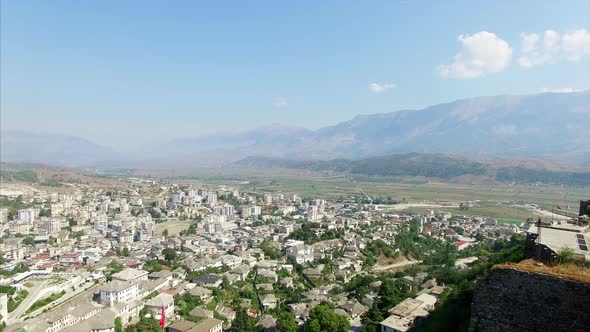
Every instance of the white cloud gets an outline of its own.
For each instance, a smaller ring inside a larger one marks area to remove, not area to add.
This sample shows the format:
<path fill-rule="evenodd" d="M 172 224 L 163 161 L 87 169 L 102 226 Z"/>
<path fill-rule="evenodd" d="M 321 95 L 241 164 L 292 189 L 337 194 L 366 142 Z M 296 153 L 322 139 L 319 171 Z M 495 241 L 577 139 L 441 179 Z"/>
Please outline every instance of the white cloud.
<path fill-rule="evenodd" d="M 566 59 L 570 61 L 579 61 L 582 57 L 586 56 L 590 56 L 590 32 L 584 29 L 580 29 L 573 32 L 564 34 L 562 40 L 562 45 L 565 55 Z"/>
<path fill-rule="evenodd" d="M 371 83 L 368 88 L 370 92 L 375 93 L 380 93 L 390 89 L 396 88 L 397 86 L 396 84 L 388 83 L 381 84 L 377 83 Z"/>
<path fill-rule="evenodd" d="M 551 64 L 566 61 L 578 61 L 585 56 L 590 56 L 590 32 L 584 29 L 561 35 L 561 34 L 552 30 L 547 30 L 541 35 L 534 33 L 521 33 L 522 44 L 521 49 L 521 55 L 518 61 L 521 66 L 526 67 L 530 67 L 547 64 Z"/>
<path fill-rule="evenodd" d="M 552 30 L 548 30 L 544 32 L 543 37 L 535 33 L 521 33 L 522 44 L 521 55 L 518 61 L 521 66 L 528 67 L 545 64 L 554 63 L 558 60 L 560 51 L 560 42 L 561 36 L 556 32 Z"/>
<path fill-rule="evenodd" d="M 282 97 L 279 97 L 274 100 L 273 105 L 276 108 L 283 108 L 288 106 L 287 100 L 286 99 Z"/>
<path fill-rule="evenodd" d="M 499 72 L 507 67 L 510 63 L 512 55 L 512 49 L 506 41 L 500 38 L 496 34 L 486 31 L 482 31 L 471 35 L 459 35 L 458 40 L 462 46 L 462 50 L 454 56 L 454 60 L 452 64 L 439 66 L 438 70 L 441 77 L 467 79 L 483 76 L 489 73 Z"/>
<path fill-rule="evenodd" d="M 562 88 L 544 88 L 543 87 L 542 92 L 555 93 L 569 93 L 580 92 L 584 90 L 582 89 L 580 89 L 568 87 L 564 87 Z"/>

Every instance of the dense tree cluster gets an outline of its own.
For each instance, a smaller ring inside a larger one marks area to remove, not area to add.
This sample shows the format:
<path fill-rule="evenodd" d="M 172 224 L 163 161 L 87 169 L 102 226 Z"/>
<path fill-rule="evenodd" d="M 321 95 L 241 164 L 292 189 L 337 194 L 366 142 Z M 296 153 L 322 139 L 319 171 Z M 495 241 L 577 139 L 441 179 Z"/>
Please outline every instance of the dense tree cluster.
<path fill-rule="evenodd" d="M 251 332 L 256 331 L 256 326 L 255 328 L 256 320 L 248 316 L 247 312 L 244 308 L 240 307 L 236 311 L 236 316 L 232 323 L 230 331 L 233 332 Z"/>
<path fill-rule="evenodd" d="M 324 230 L 319 237 L 314 230 L 317 230 L 321 228 L 320 223 L 304 223 L 300 229 L 296 230 L 289 235 L 289 238 L 304 241 L 305 243 L 312 244 L 321 241 L 336 239 L 342 238 L 342 234 L 338 231 L 334 230 Z"/>
<path fill-rule="evenodd" d="M 336 332 L 348 332 L 350 329 L 350 323 L 345 317 L 335 314 L 331 305 L 327 303 L 323 303 L 314 307 L 310 312 L 309 318 L 305 323 L 305 331 L 312 332 L 323 332 L 327 331 Z"/>
<path fill-rule="evenodd" d="M 530 169 L 522 167 L 502 167 L 496 171 L 496 178 L 498 181 L 509 182 L 534 183 L 540 182 L 543 183 L 551 183 L 576 186 L 590 186 L 590 173 L 555 171 Z"/>
<path fill-rule="evenodd" d="M 0 170 L 0 178 L 4 179 L 5 180 L 10 180 L 27 182 L 32 183 L 37 183 L 39 180 L 36 172 L 32 170 L 11 171 L 7 170 Z"/>

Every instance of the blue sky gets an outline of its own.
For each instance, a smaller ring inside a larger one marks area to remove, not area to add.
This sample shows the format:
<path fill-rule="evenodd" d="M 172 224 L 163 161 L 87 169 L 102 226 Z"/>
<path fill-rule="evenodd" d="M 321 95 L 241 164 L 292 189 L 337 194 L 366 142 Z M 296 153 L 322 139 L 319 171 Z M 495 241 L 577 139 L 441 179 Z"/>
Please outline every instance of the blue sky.
<path fill-rule="evenodd" d="M 74 135 L 123 149 L 177 137 L 246 130 L 271 123 L 316 128 L 347 120 L 358 114 L 377 113 L 419 108 L 456 99 L 484 95 L 537 93 L 545 89 L 586 89 L 590 87 L 590 2 L 584 1 L 414 1 L 27 1 L 7 0 L 1 2 L 1 129 L 36 131 Z"/>

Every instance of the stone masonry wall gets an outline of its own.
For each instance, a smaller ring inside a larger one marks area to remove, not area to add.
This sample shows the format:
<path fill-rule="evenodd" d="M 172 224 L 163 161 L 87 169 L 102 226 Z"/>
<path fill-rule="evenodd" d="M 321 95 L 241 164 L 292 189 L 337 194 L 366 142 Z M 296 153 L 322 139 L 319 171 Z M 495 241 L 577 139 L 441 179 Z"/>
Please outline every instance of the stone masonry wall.
<path fill-rule="evenodd" d="M 470 331 L 492 332 L 523 331 L 549 331 L 553 332 L 564 331 L 590 331 L 590 284 L 549 275 L 525 272 L 512 268 L 500 268 L 493 269 L 488 278 L 479 282 L 475 288 L 470 326 Z"/>

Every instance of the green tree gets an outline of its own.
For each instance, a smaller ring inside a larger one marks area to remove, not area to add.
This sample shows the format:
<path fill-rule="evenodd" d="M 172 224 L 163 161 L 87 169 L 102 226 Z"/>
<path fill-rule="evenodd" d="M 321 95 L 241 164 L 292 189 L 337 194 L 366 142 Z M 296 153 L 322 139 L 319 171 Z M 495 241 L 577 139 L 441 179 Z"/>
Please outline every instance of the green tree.
<path fill-rule="evenodd" d="M 557 253 L 557 256 L 560 264 L 568 263 L 572 261 L 574 257 L 574 253 L 573 249 L 564 246 L 564 247 L 560 249 Z"/>
<path fill-rule="evenodd" d="M 170 263 L 176 259 L 177 255 L 176 251 L 172 248 L 165 248 L 162 252 L 166 261 L 169 263 Z"/>
<path fill-rule="evenodd" d="M 150 272 L 158 272 L 162 270 L 162 265 L 156 260 L 147 260 L 144 265 L 144 269 Z"/>
<path fill-rule="evenodd" d="M 42 208 L 39 213 L 39 217 L 49 217 L 51 214 L 49 209 L 46 209 Z"/>
<path fill-rule="evenodd" d="M 168 229 L 164 229 L 163 233 L 162 231 L 162 237 L 163 235 L 166 239 L 169 235 Z"/>
<path fill-rule="evenodd" d="M 250 332 L 256 330 L 255 326 L 256 320 L 248 316 L 246 309 L 240 307 L 236 312 L 236 317 L 232 323 L 230 331 L 235 332 Z"/>
<path fill-rule="evenodd" d="M 298 326 L 293 315 L 289 312 L 283 311 L 278 314 L 276 325 L 279 331 L 284 332 L 297 332 L 298 330 Z"/>
<path fill-rule="evenodd" d="M 159 325 L 158 321 L 150 317 L 145 317 L 148 312 L 146 307 L 140 311 L 140 319 L 138 323 L 134 325 L 128 325 L 125 330 L 125 332 L 161 332 L 162 328 Z"/>
<path fill-rule="evenodd" d="M 116 317 L 114 321 L 115 331 L 116 332 L 123 332 L 123 329 L 121 319 L 120 317 Z"/>
<path fill-rule="evenodd" d="M 24 245 L 31 246 L 35 246 L 35 242 L 33 237 L 29 236 L 27 237 L 25 237 L 22 242 Z"/>
<path fill-rule="evenodd" d="M 326 331 L 337 332 L 348 332 L 350 328 L 350 324 L 347 319 L 334 313 L 332 309 L 328 304 L 323 303 L 318 305 L 311 310 L 309 318 L 305 324 L 306 331 L 313 332 L 322 332 Z"/>

